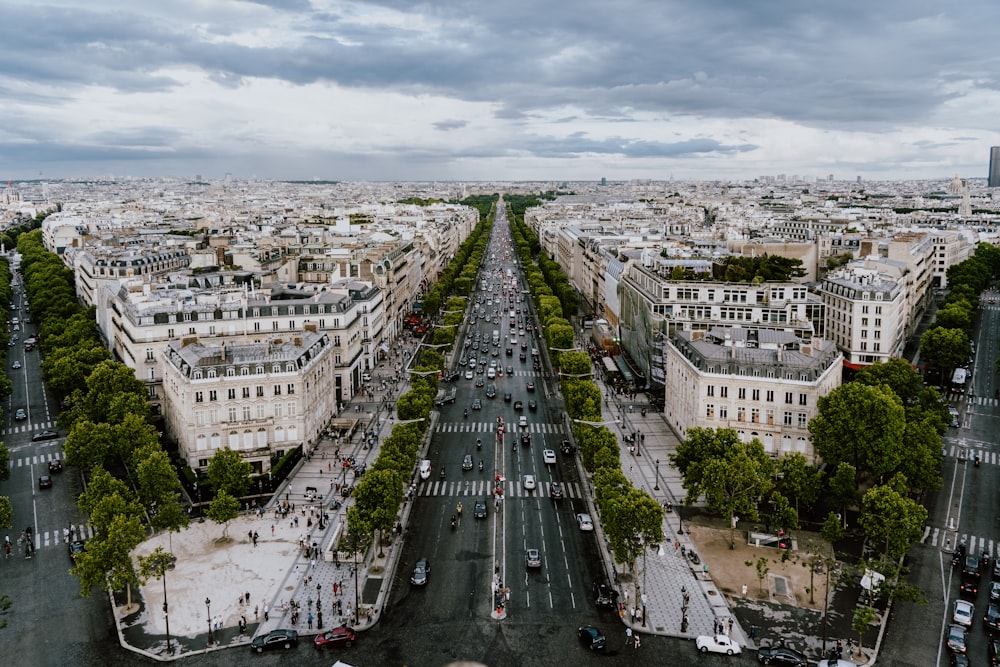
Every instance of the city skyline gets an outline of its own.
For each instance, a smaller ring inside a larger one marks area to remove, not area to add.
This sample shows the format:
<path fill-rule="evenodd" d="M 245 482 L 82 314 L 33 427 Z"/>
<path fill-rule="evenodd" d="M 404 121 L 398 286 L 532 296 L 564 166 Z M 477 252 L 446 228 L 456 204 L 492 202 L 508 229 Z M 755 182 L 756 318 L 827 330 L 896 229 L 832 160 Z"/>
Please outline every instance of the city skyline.
<path fill-rule="evenodd" d="M 513 180 L 744 179 L 767 174 L 877 180 L 987 177 L 991 147 L 1000 143 L 992 111 L 1000 100 L 1000 67 L 990 39 L 1000 8 L 981 0 L 939 8 L 896 0 L 868 4 L 853 0 L 822 6 L 765 3 L 597 2 L 415 3 L 284 0 L 140 3 L 96 1 L 79 5 L 14 1 L 0 27 L 0 124 L 0 176 L 5 180 L 91 176 L 233 175 L 239 178 L 356 180 Z"/>

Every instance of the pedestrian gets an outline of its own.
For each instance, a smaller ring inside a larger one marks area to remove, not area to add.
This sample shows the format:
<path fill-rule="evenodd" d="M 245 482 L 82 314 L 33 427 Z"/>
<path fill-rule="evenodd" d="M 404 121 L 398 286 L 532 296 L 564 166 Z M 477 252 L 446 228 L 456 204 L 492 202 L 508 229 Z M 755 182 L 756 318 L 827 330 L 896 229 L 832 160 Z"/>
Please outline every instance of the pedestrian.
<path fill-rule="evenodd" d="M 728 636 L 732 636 L 733 620 L 732 618 L 729 618 L 726 623 L 726 635 Z"/>
<path fill-rule="evenodd" d="M 256 604 L 254 610 L 255 622 L 259 622 L 259 606 L 257 605 Z"/>
<path fill-rule="evenodd" d="M 757 630 L 757 626 L 753 625 L 751 625 L 749 631 L 749 635 L 751 640 L 754 640 L 756 638 Z"/>
<path fill-rule="evenodd" d="M 742 596 L 746 597 L 748 590 L 747 584 L 743 584 L 741 588 Z"/>
<path fill-rule="evenodd" d="M 253 546 L 256 548 L 259 537 L 257 531 L 253 531 L 252 538 Z"/>
<path fill-rule="evenodd" d="M 627 627 L 626 630 L 626 640 L 625 644 L 627 647 L 631 641 L 633 637 L 633 631 L 631 627 Z"/>
<path fill-rule="evenodd" d="M 238 600 L 238 605 L 242 607 L 244 604 L 244 598 L 243 594 L 241 594 Z"/>
<path fill-rule="evenodd" d="M 249 592 L 245 592 L 244 595 L 245 603 L 248 604 L 249 604 L 250 597 L 250 593 Z"/>
<path fill-rule="evenodd" d="M 313 616 L 311 612 L 307 614 L 307 625 L 308 629 L 312 630 Z"/>
<path fill-rule="evenodd" d="M 674 545 L 675 547 L 675 555 L 678 551 L 680 546 L 680 542 L 676 540 Z"/>
<path fill-rule="evenodd" d="M 635 649 L 637 649 L 640 647 L 641 643 L 639 635 L 636 632 L 633 639 L 634 643 L 633 644 Z"/>
<path fill-rule="evenodd" d="M 264 620 L 265 622 L 269 620 L 269 607 L 267 603 L 265 602 L 263 606 L 263 610 Z"/>
<path fill-rule="evenodd" d="M 248 542 L 252 542 L 253 540 L 253 532 L 251 529 L 248 533 Z"/>
<path fill-rule="evenodd" d="M 836 645 L 837 659 L 841 658 L 843 654 L 843 646 L 842 641 L 838 639 Z"/>

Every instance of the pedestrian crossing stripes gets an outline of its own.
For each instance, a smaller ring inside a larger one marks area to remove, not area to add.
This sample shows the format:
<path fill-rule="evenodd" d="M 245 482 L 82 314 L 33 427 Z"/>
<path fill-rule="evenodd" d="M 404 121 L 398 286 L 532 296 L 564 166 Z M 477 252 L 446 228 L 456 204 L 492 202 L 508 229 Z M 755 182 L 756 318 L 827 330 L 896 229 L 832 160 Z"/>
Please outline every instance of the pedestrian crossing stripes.
<path fill-rule="evenodd" d="M 966 544 L 966 552 L 977 556 L 985 553 L 992 558 L 1000 558 L 1000 543 L 991 538 L 962 533 L 956 534 L 952 531 L 941 528 L 928 529 L 924 542 L 933 546 L 948 550 L 954 549 L 957 544 Z"/>
<path fill-rule="evenodd" d="M 422 482 L 417 486 L 417 495 L 428 497 L 480 497 L 485 498 L 492 497 L 494 486 L 493 480 L 428 481 Z M 526 490 L 521 479 L 504 481 L 504 497 L 514 498 L 527 497 L 549 497 L 551 489 L 551 482 L 538 482 L 535 490 Z M 578 482 L 562 483 L 564 497 L 572 499 L 582 498 L 581 486 Z"/>
<path fill-rule="evenodd" d="M 494 422 L 472 422 L 461 421 L 457 422 L 441 422 L 435 426 L 434 431 L 440 433 L 490 433 L 495 432 L 498 425 Z M 563 433 L 563 424 L 529 422 L 527 429 L 518 427 L 516 422 L 506 422 L 504 426 L 507 433 L 521 433 L 528 432 L 534 434 L 558 434 Z"/>
<path fill-rule="evenodd" d="M 52 429 L 56 428 L 56 423 L 52 421 L 42 422 L 14 424 L 2 430 L 3 434 L 7 435 L 11 434 L 33 432 L 41 430 Z"/>
<path fill-rule="evenodd" d="M 973 406 L 996 407 L 1000 404 L 1000 399 L 995 397 L 979 396 L 970 396 L 953 392 L 949 392 L 945 395 L 951 403 L 958 403 L 964 399 L 967 406 Z"/>
<path fill-rule="evenodd" d="M 965 447 L 958 445 L 951 445 L 947 450 L 947 455 L 953 457 L 964 457 L 971 461 L 978 456 L 982 464 L 989 464 L 996 465 L 1000 464 L 1000 455 L 996 452 L 984 449 Z"/>
<path fill-rule="evenodd" d="M 13 458 L 10 461 L 10 466 L 12 469 L 16 468 L 29 467 L 33 465 L 41 465 L 46 464 L 51 461 L 61 460 L 62 456 L 58 451 L 46 454 L 42 454 Z"/>

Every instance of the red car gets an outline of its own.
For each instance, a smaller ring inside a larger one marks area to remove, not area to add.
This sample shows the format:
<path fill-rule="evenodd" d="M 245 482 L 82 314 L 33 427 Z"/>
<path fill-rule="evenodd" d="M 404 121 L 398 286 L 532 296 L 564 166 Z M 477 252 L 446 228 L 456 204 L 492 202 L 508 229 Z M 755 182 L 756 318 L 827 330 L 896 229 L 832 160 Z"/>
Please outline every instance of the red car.
<path fill-rule="evenodd" d="M 343 646 L 350 647 L 356 639 L 356 633 L 351 629 L 344 626 L 340 626 L 316 636 L 314 644 L 317 649 L 327 647 Z"/>

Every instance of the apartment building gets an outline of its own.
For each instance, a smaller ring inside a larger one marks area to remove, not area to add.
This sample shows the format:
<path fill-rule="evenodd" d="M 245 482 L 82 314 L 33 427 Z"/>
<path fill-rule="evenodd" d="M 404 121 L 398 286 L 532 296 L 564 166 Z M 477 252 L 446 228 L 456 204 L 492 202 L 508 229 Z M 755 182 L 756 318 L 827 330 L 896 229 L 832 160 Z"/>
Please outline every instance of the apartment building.
<path fill-rule="evenodd" d="M 289 335 L 278 334 L 262 342 L 243 343 L 222 341 L 206 344 L 195 335 L 169 341 L 162 356 L 164 373 L 165 421 L 168 431 L 178 444 L 180 454 L 191 468 L 205 470 L 214 452 L 227 447 L 240 453 L 257 474 L 270 470 L 272 457 L 279 457 L 292 448 L 313 444 L 336 409 L 334 348 L 331 337 L 318 331 L 318 324 L 312 323 Z"/>
<path fill-rule="evenodd" d="M 770 455 L 779 456 L 793 452 L 801 453 L 815 464 L 817 458 L 808 434 L 808 423 L 817 413 L 817 401 L 841 384 L 842 355 L 832 342 L 817 338 L 804 340 L 791 331 L 735 325 L 731 326 L 713 326 L 705 330 L 674 329 L 664 346 L 665 366 L 665 417 L 683 439 L 692 427 L 735 429 L 743 441 L 758 439 Z"/>
<path fill-rule="evenodd" d="M 852 263 L 827 275 L 819 287 L 821 297 L 826 307 L 826 334 L 843 353 L 847 363 L 854 365 L 867 365 L 901 356 L 904 348 L 908 312 L 906 295 L 902 279 L 904 268 L 896 261 L 868 259 Z"/>

